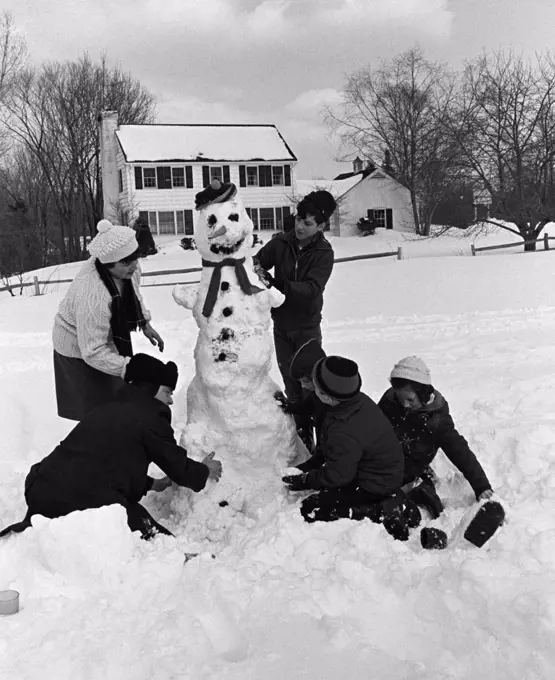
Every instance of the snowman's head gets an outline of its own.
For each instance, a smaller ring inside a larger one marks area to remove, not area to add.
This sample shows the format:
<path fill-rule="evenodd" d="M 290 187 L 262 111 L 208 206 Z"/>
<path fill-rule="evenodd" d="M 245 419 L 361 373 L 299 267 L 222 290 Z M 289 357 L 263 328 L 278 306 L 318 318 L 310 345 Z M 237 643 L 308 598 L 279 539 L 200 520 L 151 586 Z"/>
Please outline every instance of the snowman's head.
<path fill-rule="evenodd" d="M 195 228 L 195 241 L 199 252 L 204 259 L 215 262 L 228 258 L 242 258 L 248 254 L 252 245 L 253 224 L 236 192 L 234 185 L 227 185 L 233 187 L 228 200 L 210 202 L 200 208 Z M 196 198 L 208 191 L 209 187 Z M 226 185 L 219 185 L 218 190 Z"/>

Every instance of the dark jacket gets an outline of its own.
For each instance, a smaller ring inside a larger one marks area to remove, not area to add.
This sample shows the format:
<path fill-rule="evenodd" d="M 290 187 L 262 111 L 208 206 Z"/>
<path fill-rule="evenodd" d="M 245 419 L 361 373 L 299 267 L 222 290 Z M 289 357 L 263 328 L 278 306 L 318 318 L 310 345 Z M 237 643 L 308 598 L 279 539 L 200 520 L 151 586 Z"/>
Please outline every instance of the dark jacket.
<path fill-rule="evenodd" d="M 274 268 L 274 286 L 286 296 L 285 302 L 279 307 L 272 309 L 274 325 L 281 330 L 288 331 L 312 328 L 321 322 L 324 290 L 333 268 L 334 256 L 332 247 L 322 233 L 318 233 L 310 244 L 299 250 L 294 230 L 286 233 L 280 233 L 268 242 L 259 250 L 254 259 L 267 271 Z"/>
<path fill-rule="evenodd" d="M 437 390 L 432 402 L 415 411 L 407 411 L 396 399 L 394 390 L 390 388 L 382 397 L 378 404 L 393 426 L 402 445 L 405 458 L 405 470 L 403 484 L 413 481 L 420 476 L 426 467 L 430 465 L 440 447 L 448 458 L 462 473 L 473 489 L 477 497 L 484 491 L 491 488 L 488 478 L 463 436 L 459 434 L 449 413 L 448 403 Z"/>
<path fill-rule="evenodd" d="M 171 412 L 169 406 L 128 386 L 119 400 L 96 408 L 83 419 L 56 448 L 51 454 L 32 467 L 26 482 L 26 497 L 32 498 L 32 484 L 40 479 L 41 496 L 50 481 L 53 488 L 59 488 L 62 481 L 66 501 L 70 501 L 74 493 L 77 506 L 83 505 L 81 497 L 85 488 L 88 499 L 87 507 L 93 507 L 109 498 L 118 499 L 124 504 L 138 502 L 152 486 L 152 479 L 147 474 L 149 464 L 153 462 L 162 469 L 171 480 L 180 485 L 199 491 L 205 487 L 209 471 L 204 464 L 189 459 L 186 450 L 176 444 L 171 423 Z"/>
<path fill-rule="evenodd" d="M 319 433 L 319 446 L 308 467 L 319 466 L 309 472 L 307 480 L 309 486 L 314 489 L 337 488 L 355 484 L 378 498 L 387 496 L 399 490 L 403 475 L 403 456 L 402 449 L 390 424 L 375 403 L 365 393 L 359 393 L 355 398 L 326 409 Z"/>

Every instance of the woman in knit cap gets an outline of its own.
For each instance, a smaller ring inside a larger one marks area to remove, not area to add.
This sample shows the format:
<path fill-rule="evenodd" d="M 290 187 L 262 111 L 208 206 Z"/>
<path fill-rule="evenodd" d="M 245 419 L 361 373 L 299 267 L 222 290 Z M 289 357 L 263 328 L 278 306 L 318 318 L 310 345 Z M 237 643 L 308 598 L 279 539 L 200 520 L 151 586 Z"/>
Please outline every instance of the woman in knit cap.
<path fill-rule="evenodd" d="M 382 523 L 388 532 L 397 540 L 408 540 L 409 529 L 418 526 L 421 516 L 417 506 L 408 500 L 400 488 L 403 477 L 403 451 L 391 425 L 377 406 L 367 395 L 361 392 L 361 379 L 356 362 L 342 357 L 330 356 L 317 361 L 312 374 L 316 398 L 326 407 L 319 427 L 318 446 L 315 453 L 307 462 L 297 466 L 302 474 L 283 477 L 283 481 L 291 491 L 316 490 L 314 494 L 306 498 L 301 505 L 301 513 L 306 522 L 329 521 L 345 518 L 360 520 L 366 518 Z"/>
<path fill-rule="evenodd" d="M 61 417 L 78 421 L 87 413 L 97 406 L 111 401 L 123 384 L 126 367 L 133 353 L 130 332 L 141 329 L 147 338 L 163 352 L 163 340 L 150 324 L 150 313 L 146 309 L 140 292 L 139 247 L 134 230 L 128 227 L 116 225 L 107 220 L 100 220 L 97 235 L 89 244 L 90 258 L 75 277 L 60 305 L 54 321 L 53 337 L 55 382 L 58 413 Z"/>
<path fill-rule="evenodd" d="M 491 485 L 482 467 L 463 436 L 456 430 L 447 401 L 432 385 L 430 370 L 421 358 L 414 356 L 402 358 L 393 368 L 390 375 L 391 388 L 384 393 L 378 405 L 391 423 L 402 446 L 405 460 L 403 482 L 404 488 L 408 490 L 408 497 L 419 505 L 428 509 L 433 518 L 437 518 L 444 508 L 436 492 L 434 481 L 435 475 L 430 467 L 440 447 L 447 457 L 460 471 L 471 486 L 478 500 L 490 499 L 493 494 Z"/>
<path fill-rule="evenodd" d="M 322 317 L 323 293 L 333 268 L 334 256 L 333 250 L 323 233 L 336 208 L 336 201 L 328 191 L 319 190 L 310 193 L 298 203 L 294 230 L 279 234 L 260 249 L 254 258 L 255 270 L 267 285 L 273 285 L 285 295 L 285 302 L 279 307 L 273 309 L 274 337 L 277 361 L 284 382 L 286 395 L 290 401 L 298 401 L 303 397 L 300 382 L 290 375 L 290 363 L 295 352 L 310 339 L 315 339 L 320 345 L 322 340 L 320 325 Z M 273 275 L 267 273 L 273 269 Z M 299 429 L 302 424 L 297 422 Z"/>

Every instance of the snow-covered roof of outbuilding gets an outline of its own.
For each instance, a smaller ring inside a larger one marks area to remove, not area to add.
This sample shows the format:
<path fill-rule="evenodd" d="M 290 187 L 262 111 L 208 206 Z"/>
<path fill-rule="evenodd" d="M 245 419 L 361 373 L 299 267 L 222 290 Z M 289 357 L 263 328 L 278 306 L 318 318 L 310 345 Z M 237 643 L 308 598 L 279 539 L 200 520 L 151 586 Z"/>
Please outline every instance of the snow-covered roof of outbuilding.
<path fill-rule="evenodd" d="M 339 198 L 349 191 L 353 187 L 363 179 L 362 173 L 342 180 L 296 180 L 297 193 L 303 196 L 317 189 L 321 189 L 329 191 L 335 198 Z"/>
<path fill-rule="evenodd" d="M 163 125 L 154 124 L 150 125 L 122 125 L 115 131 L 127 162 L 133 163 L 144 162 L 206 162 L 297 161 L 296 157 L 274 125 L 192 124 L 177 124 Z"/>

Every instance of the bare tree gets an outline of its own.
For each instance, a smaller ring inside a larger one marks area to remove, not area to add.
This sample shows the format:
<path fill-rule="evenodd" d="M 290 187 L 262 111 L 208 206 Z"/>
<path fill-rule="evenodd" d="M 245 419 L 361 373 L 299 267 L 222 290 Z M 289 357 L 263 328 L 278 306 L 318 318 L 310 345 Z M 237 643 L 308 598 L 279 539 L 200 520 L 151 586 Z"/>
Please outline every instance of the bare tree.
<path fill-rule="evenodd" d="M 533 62 L 511 53 L 497 52 L 489 55 L 484 54 L 469 64 L 465 70 L 459 105 L 451 120 L 451 129 L 458 142 L 461 158 L 466 168 L 466 174 L 478 191 L 487 191 L 491 197 L 490 219 L 495 219 L 495 223 L 527 240 L 535 241 L 545 225 L 555 219 L 555 63 L 552 55 L 537 55 Z M 536 250 L 534 242 L 524 246 L 528 250 Z"/>
<path fill-rule="evenodd" d="M 10 96 L 19 75 L 24 66 L 26 58 L 26 45 L 24 39 L 18 34 L 13 22 L 12 14 L 5 11 L 0 17 L 0 111 Z M 0 153 L 4 158 L 9 147 L 8 132 L 4 125 L 0 125 Z"/>
<path fill-rule="evenodd" d="M 416 232 L 425 235 L 429 234 L 435 208 L 457 176 L 457 148 L 444 122 L 455 96 L 455 78 L 444 66 L 428 61 L 418 49 L 412 49 L 374 68 L 369 66 L 349 76 L 344 90 L 342 110 L 338 112 L 328 107 L 326 113 L 327 122 L 339 133 L 344 149 L 353 150 L 371 160 L 385 153 L 390 172 L 394 169 L 396 179 L 409 189 Z"/>
<path fill-rule="evenodd" d="M 64 261 L 76 259 L 83 256 L 88 238 L 94 236 L 96 223 L 102 216 L 102 200 L 100 158 L 100 143 L 97 119 L 101 110 L 107 107 L 118 112 L 122 123 L 149 123 L 154 117 L 154 98 L 130 75 L 118 68 L 108 68 L 104 58 L 95 65 L 86 54 L 77 61 L 45 65 L 37 71 L 28 69 L 19 80 L 10 101 L 7 125 L 13 135 L 39 166 L 48 185 L 57 214 L 59 227 L 59 247 Z"/>

